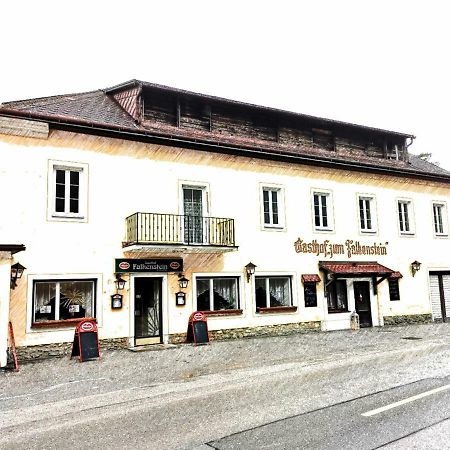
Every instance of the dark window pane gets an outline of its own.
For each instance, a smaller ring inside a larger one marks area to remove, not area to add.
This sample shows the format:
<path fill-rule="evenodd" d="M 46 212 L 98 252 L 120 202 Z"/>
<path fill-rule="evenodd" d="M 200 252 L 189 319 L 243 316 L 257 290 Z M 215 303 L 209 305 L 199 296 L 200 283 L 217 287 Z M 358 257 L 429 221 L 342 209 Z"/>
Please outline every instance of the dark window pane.
<path fill-rule="evenodd" d="M 73 213 L 79 213 L 79 204 L 78 200 L 72 200 L 71 198 L 70 203 L 70 212 Z"/>
<path fill-rule="evenodd" d="M 65 204 L 64 199 L 58 199 L 58 197 L 55 201 L 55 211 L 58 212 L 64 212 L 64 208 Z"/>
<path fill-rule="evenodd" d="M 70 188 L 70 198 L 73 199 L 79 199 L 79 186 L 75 185 L 71 185 Z"/>
<path fill-rule="evenodd" d="M 202 311 L 210 311 L 210 279 L 196 279 L 197 289 L 197 310 Z"/>
<path fill-rule="evenodd" d="M 56 286 L 56 282 L 36 282 L 34 292 L 34 313 L 33 322 L 43 322 L 51 320 L 55 320 L 55 306 Z"/>
<path fill-rule="evenodd" d="M 388 280 L 389 286 L 390 301 L 398 301 L 400 300 L 399 285 L 399 280 L 397 279 L 390 279 Z"/>
<path fill-rule="evenodd" d="M 227 278 L 214 278 L 213 281 L 213 296 L 214 310 L 238 309 L 238 298 L 237 279 Z"/>
<path fill-rule="evenodd" d="M 266 292 L 266 279 L 264 278 L 256 277 L 255 280 L 255 287 L 256 307 L 258 308 L 263 307 L 267 307 Z"/>
<path fill-rule="evenodd" d="M 66 184 L 65 183 L 65 171 L 63 170 L 56 170 L 56 183 Z"/>
<path fill-rule="evenodd" d="M 59 198 L 64 198 L 65 196 L 65 185 L 63 184 L 56 184 L 56 197 Z"/>
<path fill-rule="evenodd" d="M 342 311 L 347 311 L 348 307 L 347 296 L 347 288 L 345 280 L 337 280 L 329 285 L 327 294 L 328 300 L 328 306 L 329 312 Z"/>
<path fill-rule="evenodd" d="M 79 185 L 79 177 L 80 173 L 77 171 L 70 171 L 70 184 L 75 185 Z"/>

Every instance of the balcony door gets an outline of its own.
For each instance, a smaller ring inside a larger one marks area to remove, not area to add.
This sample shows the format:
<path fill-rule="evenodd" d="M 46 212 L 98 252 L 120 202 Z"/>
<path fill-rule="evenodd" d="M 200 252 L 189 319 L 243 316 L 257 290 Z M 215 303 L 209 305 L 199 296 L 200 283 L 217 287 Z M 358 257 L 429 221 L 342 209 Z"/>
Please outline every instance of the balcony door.
<path fill-rule="evenodd" d="M 205 200 L 204 202 L 205 189 L 200 188 L 183 186 L 183 202 L 184 224 L 184 242 L 190 244 L 199 244 L 204 243 L 204 238 L 203 217 Z"/>

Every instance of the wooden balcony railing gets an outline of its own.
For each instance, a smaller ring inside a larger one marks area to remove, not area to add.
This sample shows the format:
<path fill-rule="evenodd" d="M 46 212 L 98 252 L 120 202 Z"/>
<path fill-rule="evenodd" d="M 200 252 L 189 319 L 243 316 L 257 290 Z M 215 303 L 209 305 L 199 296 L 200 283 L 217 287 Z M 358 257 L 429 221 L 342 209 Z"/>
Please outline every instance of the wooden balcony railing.
<path fill-rule="evenodd" d="M 183 215 L 151 213 L 135 213 L 126 218 L 126 240 L 125 245 L 145 244 L 150 245 L 179 245 L 235 247 L 234 219 Z"/>

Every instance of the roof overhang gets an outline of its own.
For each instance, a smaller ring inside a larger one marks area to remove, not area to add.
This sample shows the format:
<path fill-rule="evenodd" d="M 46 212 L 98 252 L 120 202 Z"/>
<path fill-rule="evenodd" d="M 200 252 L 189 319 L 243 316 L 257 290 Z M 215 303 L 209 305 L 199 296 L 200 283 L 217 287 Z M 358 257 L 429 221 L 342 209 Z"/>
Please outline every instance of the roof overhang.
<path fill-rule="evenodd" d="M 24 251 L 26 248 L 24 244 L 0 244 L 0 252 L 8 252 L 12 255 L 19 252 Z"/>

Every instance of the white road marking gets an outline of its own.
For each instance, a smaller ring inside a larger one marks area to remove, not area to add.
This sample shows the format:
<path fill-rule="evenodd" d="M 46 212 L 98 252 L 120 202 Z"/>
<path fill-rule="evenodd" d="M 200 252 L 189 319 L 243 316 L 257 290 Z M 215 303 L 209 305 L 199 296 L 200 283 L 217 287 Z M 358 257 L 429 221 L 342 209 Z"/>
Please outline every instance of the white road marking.
<path fill-rule="evenodd" d="M 369 417 L 380 413 L 397 407 L 414 401 L 434 394 L 442 391 L 450 389 L 450 384 L 443 386 L 422 393 L 405 399 L 385 406 L 363 413 L 362 416 Z"/>

